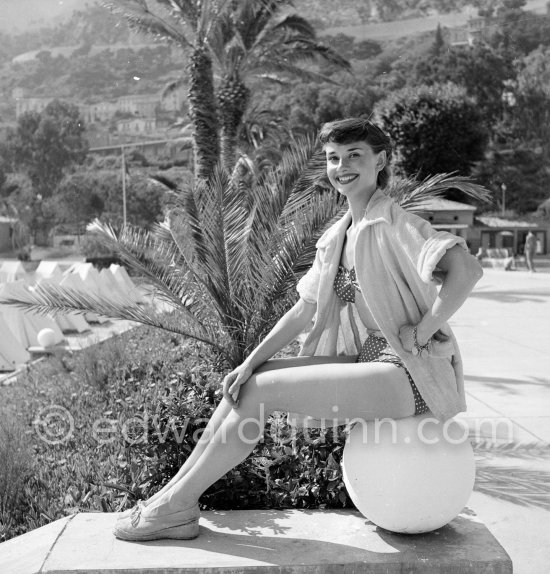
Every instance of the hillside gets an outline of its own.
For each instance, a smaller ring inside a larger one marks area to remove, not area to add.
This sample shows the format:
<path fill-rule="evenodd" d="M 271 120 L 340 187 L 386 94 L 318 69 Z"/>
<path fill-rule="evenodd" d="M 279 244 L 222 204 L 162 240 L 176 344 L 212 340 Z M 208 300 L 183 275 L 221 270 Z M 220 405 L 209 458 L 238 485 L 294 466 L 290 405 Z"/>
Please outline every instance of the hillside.
<path fill-rule="evenodd" d="M 61 2 L 58 0 L 2 0 L 2 9 L 0 13 L 0 31 L 13 33 L 17 33 L 42 27 L 49 26 L 58 22 L 68 19 L 74 10 L 84 9 L 87 4 L 92 4 L 94 0 L 64 0 Z"/>
<path fill-rule="evenodd" d="M 479 4 L 479 0 L 395 0 L 391 2 L 384 0 L 339 0 L 336 10 L 334 0 L 294 0 L 294 4 L 298 12 L 304 14 L 320 28 L 330 28 L 353 25 L 359 23 L 365 24 L 376 20 L 391 21 L 401 19 L 464 11 L 467 6 Z M 0 14 L 0 32 L 18 33 L 50 25 L 68 20 L 74 10 L 83 10 L 88 6 L 95 4 L 95 0 L 2 0 L 2 10 Z M 525 9 L 545 13 L 547 0 L 528 0 Z"/>

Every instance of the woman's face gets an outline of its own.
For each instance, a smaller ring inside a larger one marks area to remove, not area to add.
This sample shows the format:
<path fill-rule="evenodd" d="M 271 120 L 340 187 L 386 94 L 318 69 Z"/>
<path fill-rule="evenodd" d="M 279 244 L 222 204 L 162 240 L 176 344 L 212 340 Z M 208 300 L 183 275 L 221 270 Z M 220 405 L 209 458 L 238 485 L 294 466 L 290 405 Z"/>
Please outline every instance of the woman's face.
<path fill-rule="evenodd" d="M 385 166 L 386 156 L 384 151 L 375 153 L 367 142 L 360 141 L 346 144 L 341 144 L 330 142 L 324 145 L 326 156 L 328 178 L 335 189 L 346 196 L 373 192 L 377 186 L 377 174 Z"/>

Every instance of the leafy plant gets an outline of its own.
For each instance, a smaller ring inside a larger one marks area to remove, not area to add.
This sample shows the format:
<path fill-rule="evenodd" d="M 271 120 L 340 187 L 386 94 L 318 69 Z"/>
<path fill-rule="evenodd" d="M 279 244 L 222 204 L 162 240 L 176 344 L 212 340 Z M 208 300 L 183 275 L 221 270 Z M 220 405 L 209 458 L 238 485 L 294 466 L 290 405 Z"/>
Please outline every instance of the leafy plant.
<path fill-rule="evenodd" d="M 472 98 L 468 98 L 464 89 L 452 84 L 405 88 L 394 93 L 376 104 L 375 109 L 380 124 L 388 133 L 395 143 L 397 151 L 396 166 L 403 175 L 419 174 L 422 178 L 440 173 L 457 172 L 463 175 L 469 175 L 475 162 L 482 159 L 487 140 L 487 134 L 476 104 Z"/>

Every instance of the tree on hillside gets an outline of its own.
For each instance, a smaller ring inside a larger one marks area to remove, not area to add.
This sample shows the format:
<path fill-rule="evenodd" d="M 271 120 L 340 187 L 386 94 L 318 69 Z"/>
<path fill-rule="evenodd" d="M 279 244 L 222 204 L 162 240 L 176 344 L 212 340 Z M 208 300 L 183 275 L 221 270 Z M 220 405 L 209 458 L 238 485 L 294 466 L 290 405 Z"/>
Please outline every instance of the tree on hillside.
<path fill-rule="evenodd" d="M 482 113 L 482 120 L 488 126 L 502 115 L 502 96 L 506 82 L 514 79 L 514 69 L 509 55 L 504 54 L 485 44 L 477 43 L 472 47 L 452 49 L 442 51 L 436 56 L 428 55 L 418 61 L 414 68 L 414 85 L 430 85 L 450 82 L 464 87 L 469 95 L 475 98 Z"/>
<path fill-rule="evenodd" d="M 484 129 L 478 107 L 472 99 L 467 96 L 464 89 L 451 84 L 402 89 L 376 104 L 375 109 L 376 116 L 382 126 L 390 135 L 396 146 L 396 169 L 406 175 L 416 175 L 424 177 L 441 173 L 457 172 L 462 175 L 469 175 L 475 162 L 482 159 L 487 139 L 487 133 Z"/>
<path fill-rule="evenodd" d="M 218 24 L 221 16 L 230 3 L 220 0 L 155 0 L 155 10 L 152 10 L 145 0 L 105 0 L 100 2 L 113 12 L 126 18 L 133 27 L 153 35 L 162 40 L 169 40 L 182 47 L 188 52 L 187 69 L 189 80 L 188 96 L 189 114 L 193 128 L 194 162 L 194 173 L 197 178 L 206 180 L 210 177 L 219 159 L 219 136 L 217 107 L 215 102 L 212 60 L 209 44 L 218 32 Z"/>
<path fill-rule="evenodd" d="M 218 93 L 222 131 L 221 149 L 222 161 L 227 170 L 231 170 L 235 163 L 237 148 L 238 132 L 250 98 L 250 90 L 247 83 L 254 78 L 287 84 L 290 77 L 302 80 L 319 80 L 320 76 L 302 65 L 317 60 L 323 60 L 343 69 L 350 70 L 350 64 L 334 50 L 317 41 L 315 30 L 305 18 L 287 11 L 292 5 L 291 0 L 247 0 L 233 4 L 233 10 L 225 12 L 220 21 L 219 41 L 211 44 L 212 50 L 222 75 Z"/>
<path fill-rule="evenodd" d="M 141 0 L 116 0 L 104 3 L 116 13 L 121 13 L 140 29 L 174 41 L 190 53 L 188 69 L 189 81 L 189 112 L 194 130 L 195 172 L 198 178 L 208 179 L 220 155 L 218 122 L 221 121 L 222 151 L 222 162 L 229 170 L 234 164 L 238 130 L 248 103 L 250 91 L 245 80 L 254 76 L 279 81 L 289 77 L 310 78 L 316 76 L 299 64 L 321 58 L 345 67 L 350 65 L 329 48 L 316 41 L 313 27 L 302 17 L 284 12 L 292 3 L 288 0 L 245 0 L 241 2 L 165 0 L 156 0 L 158 11 L 153 12 L 147 3 Z M 214 92 L 213 57 L 221 77 L 217 103 Z"/>
<path fill-rule="evenodd" d="M 479 165 L 476 171 L 476 177 L 488 187 L 498 190 L 503 183 L 507 186 L 506 197 L 506 207 L 521 213 L 536 211 L 538 205 L 548 197 L 550 185 L 550 48 L 541 47 L 518 63 L 519 70 L 516 81 L 508 86 L 505 111 L 501 120 L 494 125 L 493 131 L 494 135 L 486 157 Z"/>
<path fill-rule="evenodd" d="M 119 167 L 112 169 L 87 169 L 77 171 L 66 176 L 60 184 L 56 193 L 48 203 L 48 208 L 56 215 L 56 223 L 79 224 L 84 227 L 95 218 L 107 221 L 116 229 L 120 229 L 122 225 L 123 213 L 122 183 Z M 126 182 L 127 221 L 133 225 L 146 229 L 163 219 L 165 203 L 164 198 L 165 190 L 146 177 L 144 170 L 132 168 Z"/>
<path fill-rule="evenodd" d="M 8 134 L 7 143 L 15 170 L 24 171 L 31 179 L 35 193 L 39 194 L 44 198 L 50 197 L 54 192 L 57 185 L 61 180 L 65 171 L 72 165 L 80 163 L 85 159 L 88 146 L 84 136 L 85 128 L 78 109 L 75 105 L 58 100 L 53 100 L 41 113 L 29 112 L 21 115 L 15 129 Z"/>

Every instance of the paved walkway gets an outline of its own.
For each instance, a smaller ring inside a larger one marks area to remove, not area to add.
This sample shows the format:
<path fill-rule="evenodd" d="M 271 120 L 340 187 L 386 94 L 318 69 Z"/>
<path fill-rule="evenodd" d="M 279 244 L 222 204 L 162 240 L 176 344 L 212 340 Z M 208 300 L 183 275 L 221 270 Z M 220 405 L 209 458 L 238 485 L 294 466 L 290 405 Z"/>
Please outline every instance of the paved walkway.
<path fill-rule="evenodd" d="M 550 467 L 550 439 L 550 273 L 509 272 L 486 269 L 485 274 L 466 303 L 453 318 L 451 323 L 459 341 L 464 362 L 468 411 L 461 416 L 470 426 L 472 438 L 478 441 L 490 441 L 491 447 L 478 449 L 478 481 L 483 480 L 482 470 L 489 466 L 494 478 L 490 483 L 492 495 L 476 490 L 468 504 L 485 523 L 511 556 L 515 574 L 547 574 L 550 570 Z M 548 503 L 529 505 L 519 504 L 537 496 L 537 491 Z"/>

